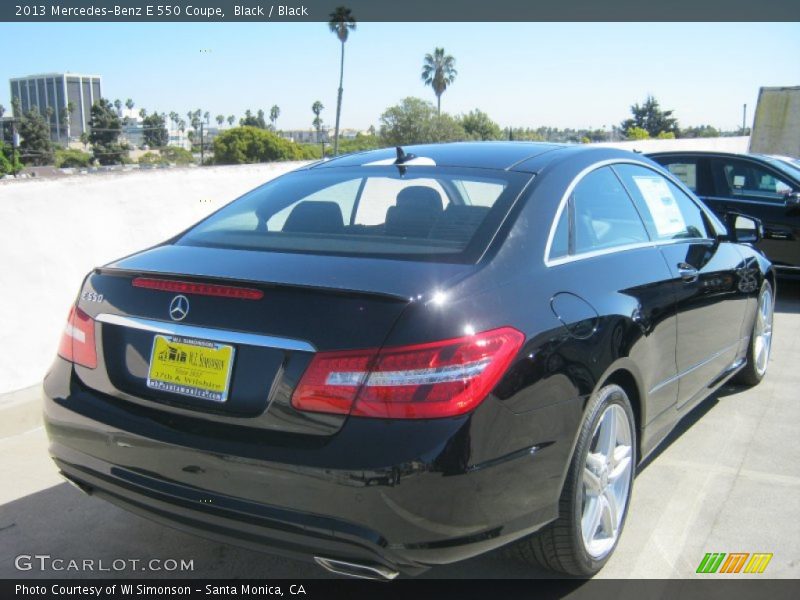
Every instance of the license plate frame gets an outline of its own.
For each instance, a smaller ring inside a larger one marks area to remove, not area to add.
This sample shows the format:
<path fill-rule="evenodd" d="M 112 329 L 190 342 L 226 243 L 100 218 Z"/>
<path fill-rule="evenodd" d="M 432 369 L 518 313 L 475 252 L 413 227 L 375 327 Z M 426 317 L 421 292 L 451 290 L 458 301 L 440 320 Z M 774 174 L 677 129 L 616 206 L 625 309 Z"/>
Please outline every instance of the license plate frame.
<path fill-rule="evenodd" d="M 214 341 L 177 335 L 161 334 L 154 334 L 146 382 L 148 388 L 157 391 L 180 395 L 221 404 L 228 400 L 235 353 L 235 346 Z"/>

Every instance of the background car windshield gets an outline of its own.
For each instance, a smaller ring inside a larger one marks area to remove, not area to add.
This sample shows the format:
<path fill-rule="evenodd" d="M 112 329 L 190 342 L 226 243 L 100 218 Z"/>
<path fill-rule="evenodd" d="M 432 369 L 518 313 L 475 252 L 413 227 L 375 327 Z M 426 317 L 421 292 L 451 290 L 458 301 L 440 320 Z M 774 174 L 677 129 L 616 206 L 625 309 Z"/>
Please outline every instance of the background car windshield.
<path fill-rule="evenodd" d="M 392 166 L 309 170 L 293 173 L 275 180 L 247 194 L 191 229 L 176 242 L 182 245 L 195 245 L 253 250 L 355 255 L 407 257 L 448 260 L 464 258 L 468 247 L 485 247 L 529 176 L 521 174 L 470 169 L 451 169 L 424 167 L 402 169 Z"/>

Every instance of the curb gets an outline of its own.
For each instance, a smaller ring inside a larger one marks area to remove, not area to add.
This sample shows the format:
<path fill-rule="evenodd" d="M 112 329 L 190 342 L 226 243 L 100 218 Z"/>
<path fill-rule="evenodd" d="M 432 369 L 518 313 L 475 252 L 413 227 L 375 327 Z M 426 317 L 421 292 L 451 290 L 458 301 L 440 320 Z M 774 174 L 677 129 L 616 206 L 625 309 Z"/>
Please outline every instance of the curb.
<path fill-rule="evenodd" d="M 0 439 L 24 433 L 42 425 L 42 407 L 40 385 L 36 385 L 31 387 L 0 395 Z"/>

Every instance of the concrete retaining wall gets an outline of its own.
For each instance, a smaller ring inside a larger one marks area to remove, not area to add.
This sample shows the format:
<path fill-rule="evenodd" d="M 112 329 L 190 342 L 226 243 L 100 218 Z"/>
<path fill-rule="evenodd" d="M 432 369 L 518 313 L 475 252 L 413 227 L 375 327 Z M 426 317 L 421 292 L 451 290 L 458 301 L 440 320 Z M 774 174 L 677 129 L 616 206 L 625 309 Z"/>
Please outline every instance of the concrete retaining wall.
<path fill-rule="evenodd" d="M 298 166 L 303 163 L 268 164 L 186 169 L 152 170 L 136 172 L 76 176 L 51 180 L 0 181 L 0 394 L 33 385 L 41 380 L 54 357 L 67 314 L 85 274 L 95 267 L 167 239 L 253 187 Z"/>

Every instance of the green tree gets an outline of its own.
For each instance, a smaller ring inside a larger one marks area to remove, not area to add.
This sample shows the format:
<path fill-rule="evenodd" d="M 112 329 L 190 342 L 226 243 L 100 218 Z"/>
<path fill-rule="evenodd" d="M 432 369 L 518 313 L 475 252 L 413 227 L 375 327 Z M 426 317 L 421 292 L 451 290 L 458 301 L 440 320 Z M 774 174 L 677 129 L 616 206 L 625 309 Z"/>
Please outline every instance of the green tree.
<path fill-rule="evenodd" d="M 86 150 L 90 141 L 90 137 L 88 131 L 84 131 L 80 134 L 79 138 L 80 142 L 84 145 L 84 150 Z"/>
<path fill-rule="evenodd" d="M 73 101 L 68 101 L 65 107 L 61 109 L 59 116 L 60 120 L 62 126 L 66 128 L 66 133 L 65 135 L 68 140 L 71 136 L 71 128 L 72 114 L 75 109 L 75 105 Z"/>
<path fill-rule="evenodd" d="M 633 126 L 626 129 L 626 136 L 628 140 L 641 140 L 650 139 L 650 134 L 646 129 L 639 127 Z"/>
<path fill-rule="evenodd" d="M 121 100 L 119 99 L 115 99 L 113 103 L 113 104 L 116 109 L 118 117 L 119 116 L 121 116 L 121 109 L 123 104 Z"/>
<path fill-rule="evenodd" d="M 464 140 L 469 138 L 464 128 L 456 119 L 446 114 L 439 114 L 433 104 L 418 98 L 410 97 L 405 99 L 399 104 L 389 108 L 380 116 L 380 136 L 384 144 L 398 146 L 420 143 L 427 143 Z"/>
<path fill-rule="evenodd" d="M 107 165 L 121 163 L 126 155 L 126 150 L 119 142 L 119 137 L 121 133 L 121 123 L 119 115 L 114 111 L 111 103 L 107 100 L 100 98 L 92 105 L 90 113 L 90 131 L 89 138 L 95 160 L 102 165 Z"/>
<path fill-rule="evenodd" d="M 209 111 L 205 111 L 203 115 L 203 118 L 206 124 L 206 125 L 210 125 L 210 122 L 211 116 Z"/>
<path fill-rule="evenodd" d="M 276 128 L 276 122 L 280 115 L 280 109 L 278 105 L 273 105 L 270 110 L 269 118 L 271 123 L 272 129 L 275 130 Z"/>
<path fill-rule="evenodd" d="M 1 103 L 0 105 L 0 118 L 2 118 L 5 113 L 5 108 Z"/>
<path fill-rule="evenodd" d="M 132 110 L 133 109 L 135 105 L 133 100 L 130 98 L 128 98 L 125 103 L 125 105 L 128 110 Z"/>
<path fill-rule="evenodd" d="M 351 31 L 356 30 L 356 19 L 354 18 L 350 9 L 344 6 L 339 6 L 333 12 L 329 14 L 329 20 L 328 24 L 330 32 L 335 33 L 341 44 L 340 75 L 337 100 L 334 140 L 334 156 L 338 155 L 339 141 L 340 121 L 343 93 L 343 73 L 344 67 L 345 45 Z"/>
<path fill-rule="evenodd" d="M 280 137 L 268 130 L 251 126 L 243 126 L 226 130 L 214 138 L 214 159 L 217 164 L 239 164 L 289 160 L 301 160 L 315 157 L 313 152 Z"/>
<path fill-rule="evenodd" d="M 503 133 L 498 124 L 491 120 L 487 114 L 477 109 L 475 109 L 457 119 L 468 135 L 471 139 L 482 140 L 498 140 L 503 138 Z"/>
<path fill-rule="evenodd" d="M 646 130 L 650 137 L 656 137 L 660 132 L 679 134 L 679 129 L 677 119 L 672 117 L 673 111 L 669 110 L 665 111 L 661 110 L 659 103 L 654 97 L 648 95 L 643 104 L 634 104 L 631 108 L 632 118 L 623 121 L 620 126 L 626 136 L 630 138 L 629 130 L 634 127 Z"/>
<path fill-rule="evenodd" d="M 253 115 L 251 110 L 245 110 L 245 115 L 239 122 L 240 126 L 244 126 L 257 127 L 262 129 L 266 129 L 266 122 L 264 118 L 264 110 L 259 110 L 257 114 Z"/>
<path fill-rule="evenodd" d="M 215 118 L 215 119 L 217 122 L 219 127 L 221 127 L 225 121 L 225 116 L 221 114 L 218 114 Z"/>
<path fill-rule="evenodd" d="M 721 137 L 721 132 L 716 128 L 710 125 L 699 125 L 701 126 L 689 127 L 681 129 L 680 136 L 687 138 L 696 138 L 717 137 Z"/>
<path fill-rule="evenodd" d="M 36 107 L 32 107 L 19 121 L 18 131 L 21 138 L 19 149 L 23 163 L 29 165 L 42 165 L 53 164 L 53 149 L 50 134 L 50 127 L 48 123 Z"/>
<path fill-rule="evenodd" d="M 141 108 L 139 112 L 139 115 L 142 120 L 144 120 L 147 116 L 147 111 L 145 108 Z"/>
<path fill-rule="evenodd" d="M 159 148 L 167 145 L 169 141 L 169 134 L 166 126 L 166 122 L 164 117 L 156 112 L 152 113 L 154 114 L 144 117 L 142 123 L 143 129 L 144 143 L 153 148 Z"/>
<path fill-rule="evenodd" d="M 235 115 L 230 115 L 227 118 L 228 125 L 232 127 L 235 121 Z"/>
<path fill-rule="evenodd" d="M 92 156 L 90 154 L 74 149 L 58 149 L 55 153 L 55 166 L 59 168 L 84 168 L 89 166 L 92 160 Z"/>
<path fill-rule="evenodd" d="M 173 111 L 169 113 L 169 116 L 170 120 L 173 124 L 173 127 L 176 128 L 180 117 L 179 116 L 177 112 Z"/>
<path fill-rule="evenodd" d="M 455 67 L 455 59 L 450 55 L 446 55 L 444 48 L 435 48 L 434 53 L 425 55 L 421 77 L 424 83 L 432 87 L 437 98 L 437 113 L 441 115 L 441 96 L 446 91 L 447 87 L 455 81 L 457 74 Z"/>
<path fill-rule="evenodd" d="M 316 141 L 319 142 L 321 141 L 321 131 L 323 126 L 323 122 L 320 115 L 324 107 L 321 101 L 317 100 L 312 105 L 311 109 L 315 116 L 312 122 L 312 124 L 316 132 Z"/>

